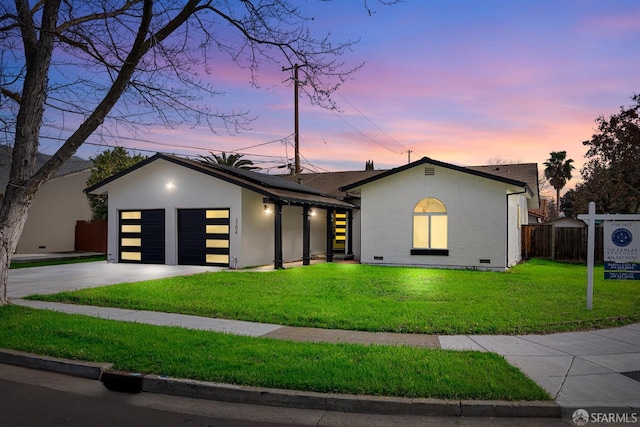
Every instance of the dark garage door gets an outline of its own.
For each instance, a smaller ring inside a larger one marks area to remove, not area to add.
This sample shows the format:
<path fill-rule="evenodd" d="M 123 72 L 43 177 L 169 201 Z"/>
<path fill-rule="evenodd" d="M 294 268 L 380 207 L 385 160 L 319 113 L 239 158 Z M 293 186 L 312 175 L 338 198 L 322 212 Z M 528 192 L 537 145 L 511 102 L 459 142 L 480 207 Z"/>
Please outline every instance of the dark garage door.
<path fill-rule="evenodd" d="M 182 265 L 207 265 L 229 267 L 229 209 L 224 209 L 184 209 L 178 210 L 178 263 Z"/>
<path fill-rule="evenodd" d="M 165 264 L 165 211 L 161 209 L 152 210 L 120 211 L 119 216 L 119 229 L 120 233 L 119 250 L 119 262 L 124 262 L 150 264 Z"/>

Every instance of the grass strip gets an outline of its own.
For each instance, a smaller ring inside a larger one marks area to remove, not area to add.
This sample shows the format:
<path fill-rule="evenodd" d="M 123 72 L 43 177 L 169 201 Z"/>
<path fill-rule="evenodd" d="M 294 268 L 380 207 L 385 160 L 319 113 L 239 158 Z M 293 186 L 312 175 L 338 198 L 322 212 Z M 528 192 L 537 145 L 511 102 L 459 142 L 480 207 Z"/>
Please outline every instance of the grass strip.
<path fill-rule="evenodd" d="M 595 271 L 593 311 L 586 310 L 586 267 L 539 260 L 534 260 L 517 266 L 506 272 L 409 268 L 327 263 L 272 272 L 218 272 L 103 287 L 32 298 L 50 301 L 167 312 L 298 326 L 338 329 L 437 334 L 504 334 L 545 333 L 617 326 L 640 320 L 640 287 L 632 281 L 604 281 L 602 266 Z"/>
<path fill-rule="evenodd" d="M 468 351 L 464 352 L 385 346 L 342 344 L 304 343 L 238 336 L 209 332 L 122 322 L 8 305 L 0 308 L 0 342 L 2 347 L 56 357 L 89 361 L 114 363 L 114 369 L 218 382 L 307 391 L 389 396 L 455 399 L 547 400 L 550 396 L 531 380 L 497 354 Z"/>
<path fill-rule="evenodd" d="M 28 268 L 45 266 L 58 265 L 81 263 L 89 262 L 106 261 L 106 256 L 92 256 L 90 257 L 85 257 L 62 259 L 57 259 L 34 261 L 13 261 L 10 266 L 10 269 Z"/>

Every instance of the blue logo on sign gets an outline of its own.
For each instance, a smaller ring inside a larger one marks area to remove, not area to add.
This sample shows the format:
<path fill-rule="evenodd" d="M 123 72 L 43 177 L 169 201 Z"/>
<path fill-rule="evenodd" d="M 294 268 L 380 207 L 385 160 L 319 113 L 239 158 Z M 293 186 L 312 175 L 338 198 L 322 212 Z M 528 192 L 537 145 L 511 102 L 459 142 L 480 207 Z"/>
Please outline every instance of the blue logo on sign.
<path fill-rule="evenodd" d="M 621 228 L 614 231 L 611 236 L 611 239 L 614 244 L 619 247 L 626 247 L 632 242 L 633 238 L 632 234 L 628 229 Z"/>

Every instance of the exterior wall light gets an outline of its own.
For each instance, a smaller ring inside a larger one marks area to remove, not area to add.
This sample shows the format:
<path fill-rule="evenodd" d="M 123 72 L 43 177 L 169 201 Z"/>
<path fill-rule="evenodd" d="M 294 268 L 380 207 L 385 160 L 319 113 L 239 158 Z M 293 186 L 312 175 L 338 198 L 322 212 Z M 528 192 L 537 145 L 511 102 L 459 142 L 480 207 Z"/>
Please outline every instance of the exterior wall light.
<path fill-rule="evenodd" d="M 171 191 L 175 189 L 175 184 L 172 183 L 174 182 L 168 182 L 166 185 L 167 190 Z"/>
<path fill-rule="evenodd" d="M 313 217 L 317 215 L 317 213 L 315 209 L 311 209 L 309 213 L 311 217 Z"/>
<path fill-rule="evenodd" d="M 270 206 L 271 205 L 265 204 L 264 205 L 264 211 L 263 211 L 265 215 L 269 215 L 273 213 L 273 211 Z"/>

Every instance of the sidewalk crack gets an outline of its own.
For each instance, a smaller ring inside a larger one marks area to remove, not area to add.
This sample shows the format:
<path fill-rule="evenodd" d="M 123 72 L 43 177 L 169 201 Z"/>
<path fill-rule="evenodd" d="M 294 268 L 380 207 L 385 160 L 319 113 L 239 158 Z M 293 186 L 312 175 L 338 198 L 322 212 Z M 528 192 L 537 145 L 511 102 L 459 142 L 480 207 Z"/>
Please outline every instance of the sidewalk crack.
<path fill-rule="evenodd" d="M 572 356 L 571 362 L 565 374 L 561 384 L 554 396 L 553 395 L 554 400 L 557 399 L 558 395 L 559 395 L 567 380 L 572 367 L 576 358 L 576 356 Z"/>

